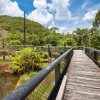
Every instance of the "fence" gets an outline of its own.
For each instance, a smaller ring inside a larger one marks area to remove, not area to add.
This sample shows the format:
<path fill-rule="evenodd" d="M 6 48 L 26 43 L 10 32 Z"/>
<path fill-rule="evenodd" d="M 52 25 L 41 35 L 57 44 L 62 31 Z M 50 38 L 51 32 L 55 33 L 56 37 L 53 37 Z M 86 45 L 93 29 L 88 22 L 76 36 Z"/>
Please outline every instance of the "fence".
<path fill-rule="evenodd" d="M 0 55 L 2 55 L 4 61 L 5 59 L 6 61 L 6 56 L 11 55 L 15 52 L 18 51 L 19 51 L 24 48 L 26 47 L 30 47 L 37 51 L 42 52 L 48 52 L 48 56 L 51 57 L 52 56 L 52 52 L 62 52 L 62 53 L 66 51 L 66 50 L 71 48 L 72 47 L 60 46 L 50 46 L 52 45 L 44 46 L 40 46 L 26 45 L 1 45 L 0 48 Z"/>
<path fill-rule="evenodd" d="M 57 93 L 59 89 L 62 79 L 67 70 L 69 62 L 73 54 L 73 48 L 71 48 L 55 60 L 48 65 L 47 67 L 42 70 L 34 77 L 28 80 L 26 83 L 19 87 L 15 90 L 10 93 L 10 94 L 3 98 L 3 100 L 25 100 L 23 99 L 30 100 L 44 100 L 48 99 L 51 100 L 55 98 L 56 98 Z"/>
<path fill-rule="evenodd" d="M 86 47 L 85 49 L 85 53 L 98 65 L 100 68 L 100 50 L 98 50 L 91 48 Z"/>

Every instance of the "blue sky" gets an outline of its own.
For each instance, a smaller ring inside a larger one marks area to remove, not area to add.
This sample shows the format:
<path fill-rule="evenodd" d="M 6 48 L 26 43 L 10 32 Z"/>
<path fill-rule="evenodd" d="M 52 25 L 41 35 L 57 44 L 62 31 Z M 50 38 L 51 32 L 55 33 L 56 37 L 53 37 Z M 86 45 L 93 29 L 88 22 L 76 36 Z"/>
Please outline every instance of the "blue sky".
<path fill-rule="evenodd" d="M 38 22 L 46 27 L 53 27 L 55 26 L 59 28 L 59 32 L 65 32 L 63 33 L 71 32 L 77 28 L 88 28 L 92 27 L 92 23 L 98 10 L 100 10 L 100 0 L 0 0 L 0 15 L 18 16 L 24 17 L 23 16 L 23 10 L 24 12 L 25 10 L 27 19 L 29 19 Z"/>

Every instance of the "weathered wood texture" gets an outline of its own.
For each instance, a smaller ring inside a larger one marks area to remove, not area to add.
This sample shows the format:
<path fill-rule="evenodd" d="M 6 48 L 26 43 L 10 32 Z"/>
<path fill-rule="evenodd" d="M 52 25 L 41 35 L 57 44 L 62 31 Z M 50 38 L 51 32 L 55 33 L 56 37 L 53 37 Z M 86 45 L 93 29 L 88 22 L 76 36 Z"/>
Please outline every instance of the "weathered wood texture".
<path fill-rule="evenodd" d="M 67 75 L 64 75 L 60 88 L 56 98 L 56 100 L 63 100 L 65 88 L 67 80 Z"/>
<path fill-rule="evenodd" d="M 100 100 L 100 68 L 87 56 L 86 56 L 84 52 L 80 50 L 74 50 L 74 54 L 70 63 L 67 75 L 68 75 L 68 80 L 66 86 L 64 97 L 64 100 Z"/>

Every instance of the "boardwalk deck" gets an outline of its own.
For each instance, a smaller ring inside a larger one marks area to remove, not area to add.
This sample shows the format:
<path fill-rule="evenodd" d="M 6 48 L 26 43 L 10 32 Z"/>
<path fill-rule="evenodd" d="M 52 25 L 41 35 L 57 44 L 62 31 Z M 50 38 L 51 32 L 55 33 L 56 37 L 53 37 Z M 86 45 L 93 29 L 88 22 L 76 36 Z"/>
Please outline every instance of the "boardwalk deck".
<path fill-rule="evenodd" d="M 67 75 L 68 75 L 68 80 L 66 86 L 64 97 L 64 100 L 100 100 L 100 68 L 87 56 L 85 54 L 82 50 L 76 50 L 75 49 L 74 54 L 70 63 Z"/>

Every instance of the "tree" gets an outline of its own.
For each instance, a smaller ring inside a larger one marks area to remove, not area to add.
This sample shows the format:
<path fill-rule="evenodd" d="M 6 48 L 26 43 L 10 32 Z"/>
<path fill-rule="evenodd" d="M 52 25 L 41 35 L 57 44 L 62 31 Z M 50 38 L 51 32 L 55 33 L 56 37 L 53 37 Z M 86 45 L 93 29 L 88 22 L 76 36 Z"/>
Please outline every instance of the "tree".
<path fill-rule="evenodd" d="M 88 34 L 89 36 L 88 31 L 90 29 L 86 28 L 83 29 L 77 28 L 76 31 L 74 31 L 76 34 L 76 38 L 77 36 L 76 41 L 77 46 L 82 46 L 83 44 L 87 45 L 86 44 L 85 41 L 86 43 L 86 38 L 88 38 Z"/>
<path fill-rule="evenodd" d="M 100 10 L 99 10 L 96 15 L 95 20 L 93 22 L 93 27 L 100 27 Z"/>
<path fill-rule="evenodd" d="M 53 33 L 57 33 L 55 32 L 59 30 L 58 29 L 57 27 L 52 27 L 51 29 L 50 27 L 50 31 Z"/>
<path fill-rule="evenodd" d="M 95 35 L 91 35 L 90 40 L 90 46 L 97 49 L 100 49 L 100 34 L 93 34 Z"/>
<path fill-rule="evenodd" d="M 92 27 L 91 30 L 90 28 L 88 32 L 92 34 L 90 35 L 98 34 L 99 33 L 99 29 L 95 28 L 97 27 Z"/>

